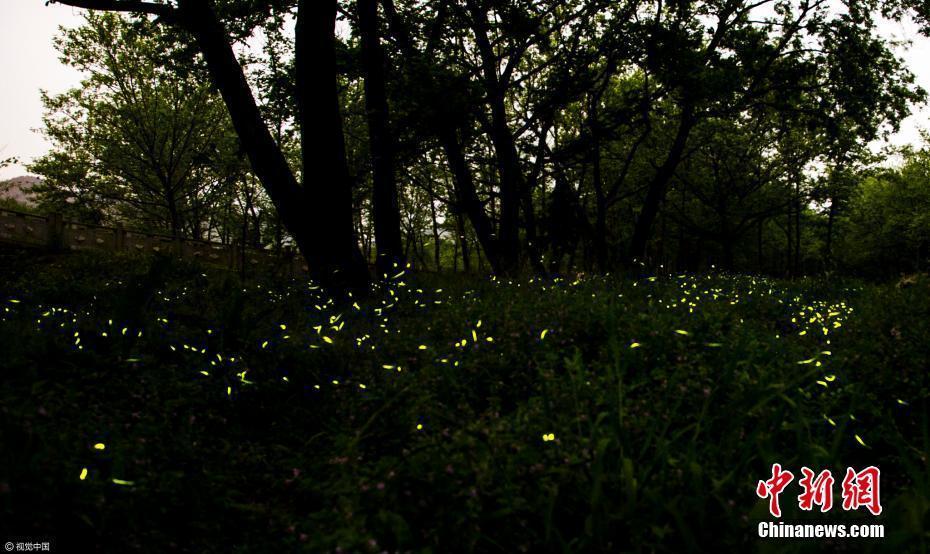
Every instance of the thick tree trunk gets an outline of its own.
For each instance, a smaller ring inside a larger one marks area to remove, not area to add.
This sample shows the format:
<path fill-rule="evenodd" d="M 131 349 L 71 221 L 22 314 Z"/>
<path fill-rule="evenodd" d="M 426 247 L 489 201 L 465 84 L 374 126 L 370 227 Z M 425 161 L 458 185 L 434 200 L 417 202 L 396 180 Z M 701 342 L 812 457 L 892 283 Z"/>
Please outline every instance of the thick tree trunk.
<path fill-rule="evenodd" d="M 294 238 L 305 257 L 313 275 L 326 287 L 350 286 L 358 289 L 367 284 L 367 272 L 353 252 L 357 253 L 351 226 L 351 202 L 346 200 L 348 193 L 345 167 L 344 147 L 341 140 L 341 123 L 338 119 L 339 149 L 344 150 L 341 157 L 327 155 L 304 157 L 305 168 L 311 168 L 322 158 L 327 162 L 314 169 L 321 172 L 319 181 L 326 186 L 317 186 L 311 202 L 308 190 L 300 187 L 279 146 L 274 140 L 262 117 L 241 66 L 237 59 L 224 26 L 219 20 L 210 2 L 199 0 L 179 0 L 180 22 L 192 33 L 205 60 L 210 74 L 226 105 L 236 132 L 253 170 L 275 206 L 281 222 Z M 308 2 L 304 0 L 301 4 L 300 18 L 302 29 L 309 18 L 315 23 L 312 33 L 316 37 L 323 33 L 324 37 L 309 47 L 302 33 L 298 33 L 298 62 L 310 56 L 319 59 L 321 68 L 332 67 L 330 72 L 318 72 L 317 79 L 322 75 L 333 87 L 330 96 L 336 105 L 325 106 L 320 115 L 325 125 L 316 131 L 321 135 L 335 130 L 331 113 L 334 106 L 338 117 L 338 100 L 335 89 L 335 67 L 332 61 L 335 2 Z M 331 135 L 324 140 L 306 141 L 302 144 L 305 153 L 316 149 L 316 142 L 335 143 Z M 298 74 L 302 97 L 310 94 L 308 79 L 301 77 L 308 68 Z M 302 121 L 312 120 L 307 102 L 300 102 L 307 108 L 302 110 Z M 347 215 L 345 224 L 339 225 L 340 217 Z"/>
<path fill-rule="evenodd" d="M 403 266 L 404 260 L 402 252 L 397 185 L 394 170 L 394 141 L 389 125 L 389 109 L 387 99 L 385 69 L 385 55 L 381 46 L 378 19 L 378 0 L 357 0 L 362 62 L 365 78 L 364 85 L 370 149 L 373 169 L 373 216 L 377 256 L 376 267 L 379 275 L 392 275 L 397 272 L 391 270 L 396 266 Z"/>
<path fill-rule="evenodd" d="M 348 172 L 340 106 L 335 55 L 335 25 L 338 0 L 300 0 L 295 31 L 295 56 L 298 106 L 301 132 L 302 176 L 307 202 L 303 216 L 314 238 L 310 245 L 310 261 L 320 265 L 319 273 L 324 282 L 360 290 L 368 285 L 367 265 L 360 252 L 354 231 L 351 180 Z"/>
<path fill-rule="evenodd" d="M 556 273 L 560 271 L 563 259 L 567 249 L 565 245 L 568 235 L 571 231 L 570 224 L 570 204 L 568 184 L 561 171 L 555 171 L 555 184 L 550 201 L 547 220 L 547 239 L 548 247 L 551 257 L 548 268 L 550 272 Z"/>
<path fill-rule="evenodd" d="M 520 197 L 524 182 L 515 141 L 507 121 L 504 84 L 498 74 L 498 61 L 489 37 L 487 13 L 472 0 L 468 0 L 467 4 L 471 16 L 477 48 L 481 61 L 486 98 L 491 114 L 489 133 L 493 145 L 499 178 L 501 209 L 498 237 L 501 270 L 506 273 L 516 271 L 519 261 L 520 248 L 518 222 Z"/>

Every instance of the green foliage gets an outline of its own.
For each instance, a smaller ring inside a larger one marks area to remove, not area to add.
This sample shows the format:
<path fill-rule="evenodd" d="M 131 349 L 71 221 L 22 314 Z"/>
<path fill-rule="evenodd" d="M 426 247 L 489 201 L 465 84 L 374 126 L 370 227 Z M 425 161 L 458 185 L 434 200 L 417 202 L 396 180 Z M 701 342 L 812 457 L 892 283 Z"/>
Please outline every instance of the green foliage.
<path fill-rule="evenodd" d="M 893 272 L 925 270 L 930 261 L 930 179 L 930 150 L 926 147 L 920 150 L 904 149 L 901 167 L 859 173 L 848 215 L 842 220 L 843 230 L 842 260 L 848 270 L 864 272 L 874 275 L 886 275 Z"/>
<path fill-rule="evenodd" d="M 775 461 L 793 469 L 804 465 L 837 471 L 873 463 L 882 468 L 885 541 L 857 541 L 856 548 L 918 551 L 925 543 L 930 491 L 927 426 L 930 282 L 920 277 L 901 287 L 832 281 L 785 281 L 730 275 L 499 281 L 399 274 L 363 299 L 330 299 L 308 284 L 266 277 L 246 284 L 227 274 L 159 260 L 81 256 L 43 259 L 6 254 L 0 301 L 0 442 L 7 446 L 0 461 L 0 531 L 28 534 L 53 532 L 62 548 L 91 544 L 108 551 L 263 552 L 271 545 L 293 551 L 669 551 L 816 551 L 822 543 L 761 543 L 755 537 L 755 523 L 770 518 L 753 490 Z M 821 522 L 825 516 L 798 512 L 788 492 L 781 498 L 786 520 Z M 856 517 L 833 507 L 830 523 Z"/>
<path fill-rule="evenodd" d="M 94 223 L 122 221 L 132 226 L 159 230 L 178 236 L 201 238 L 219 223 L 238 227 L 223 210 L 238 197 L 238 186 L 245 180 L 246 166 L 224 107 L 197 60 L 188 58 L 183 48 L 159 26 L 145 20 L 133 21 L 115 14 L 90 14 L 81 27 L 63 31 L 56 44 L 64 62 L 82 72 L 84 79 L 80 87 L 56 96 L 42 95 L 46 110 L 45 133 L 54 145 L 52 151 L 35 161 L 28 169 L 44 178 L 44 183 L 36 189 L 41 206 L 48 211 L 58 211 L 70 218 Z"/>

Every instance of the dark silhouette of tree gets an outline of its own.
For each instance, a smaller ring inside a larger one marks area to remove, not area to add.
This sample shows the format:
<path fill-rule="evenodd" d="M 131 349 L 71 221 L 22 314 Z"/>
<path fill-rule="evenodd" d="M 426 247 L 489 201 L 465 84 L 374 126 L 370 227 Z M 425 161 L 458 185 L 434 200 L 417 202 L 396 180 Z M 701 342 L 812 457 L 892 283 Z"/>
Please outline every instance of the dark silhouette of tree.
<path fill-rule="evenodd" d="M 385 54 L 381 46 L 380 29 L 377 0 L 357 0 L 358 27 L 360 36 L 362 65 L 364 71 L 366 108 L 373 170 L 373 208 L 375 239 L 378 249 L 376 266 L 379 275 L 387 276 L 392 269 L 405 263 L 401 244 L 400 221 L 394 159 L 395 140 L 391 130 L 385 78 Z"/>
<path fill-rule="evenodd" d="M 211 77 L 225 102 L 234 126 L 255 173 L 274 204 L 280 218 L 304 254 L 314 276 L 328 287 L 362 289 L 368 281 L 367 270 L 356 243 L 352 221 L 351 189 L 345 158 L 344 142 L 336 81 L 334 35 L 337 1 L 300 1 L 298 7 L 297 28 L 295 32 L 295 60 L 297 68 L 297 102 L 299 107 L 303 157 L 302 186 L 297 180 L 262 116 L 231 43 L 230 37 L 211 1 L 179 0 L 176 6 L 131 0 L 61 0 L 57 3 L 83 8 L 154 15 L 162 22 L 178 26 L 192 36 L 207 65 Z M 325 101 L 316 103 L 317 96 Z"/>

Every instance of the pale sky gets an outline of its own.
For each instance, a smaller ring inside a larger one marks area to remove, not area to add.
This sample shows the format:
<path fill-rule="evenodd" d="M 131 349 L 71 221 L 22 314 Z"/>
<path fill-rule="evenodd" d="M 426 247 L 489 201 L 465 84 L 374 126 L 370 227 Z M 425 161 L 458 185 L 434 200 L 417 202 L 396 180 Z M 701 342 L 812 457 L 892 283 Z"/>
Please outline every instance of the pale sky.
<path fill-rule="evenodd" d="M 14 156 L 26 162 L 45 153 L 50 146 L 37 129 L 41 127 L 42 108 L 39 90 L 44 88 L 52 93 L 59 93 L 78 84 L 80 77 L 79 73 L 61 64 L 52 45 L 52 39 L 60 25 L 71 27 L 80 24 L 82 10 L 60 5 L 45 5 L 45 0 L 0 0 L 0 159 Z M 922 87 L 930 92 L 930 40 L 919 35 L 914 25 L 887 23 L 881 27 L 882 34 L 896 39 L 913 40 L 913 45 L 898 52 L 904 59 Z M 916 144 L 920 141 L 918 129 L 930 127 L 930 110 L 924 105 L 903 123 L 901 131 L 891 140 L 895 144 Z M 0 180 L 24 174 L 26 169 L 20 164 L 0 170 Z"/>

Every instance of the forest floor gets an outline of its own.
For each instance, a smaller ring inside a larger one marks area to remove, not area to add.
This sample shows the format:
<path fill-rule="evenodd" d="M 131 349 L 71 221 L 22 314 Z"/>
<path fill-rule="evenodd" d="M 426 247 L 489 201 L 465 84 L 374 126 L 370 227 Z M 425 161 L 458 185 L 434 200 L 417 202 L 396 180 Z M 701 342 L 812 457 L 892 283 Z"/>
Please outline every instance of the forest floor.
<path fill-rule="evenodd" d="M 833 545 L 857 551 L 927 551 L 930 523 L 928 395 L 930 376 L 930 278 L 883 285 L 836 279 L 785 281 L 742 275 L 694 275 L 501 279 L 397 273 L 367 298 L 337 302 L 306 283 L 264 276 L 240 282 L 237 276 L 176 262 L 76 255 L 55 257 L 8 253 L 0 270 L 0 536 L 47 537 L 63 551 L 152 552 L 395 552 L 684 551 L 689 550 L 814 551 Z M 776 520 L 756 492 L 757 481 L 770 479 L 775 461 L 797 476 L 780 497 L 785 522 L 886 524 L 884 540 L 758 539 L 757 522 Z M 840 484 L 847 469 L 872 465 L 880 467 L 882 515 L 843 509 Z M 800 511 L 797 499 L 802 466 L 833 471 L 836 499 L 830 513 Z"/>

